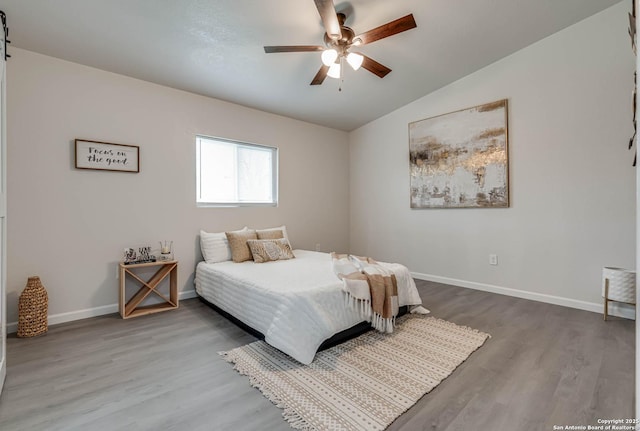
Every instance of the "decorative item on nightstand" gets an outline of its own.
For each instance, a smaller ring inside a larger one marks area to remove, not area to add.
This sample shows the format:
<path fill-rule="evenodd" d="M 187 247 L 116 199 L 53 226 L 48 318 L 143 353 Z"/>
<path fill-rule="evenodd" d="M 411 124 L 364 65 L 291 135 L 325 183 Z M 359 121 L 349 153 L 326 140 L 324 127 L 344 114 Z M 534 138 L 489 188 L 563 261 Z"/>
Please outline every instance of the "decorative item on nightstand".
<path fill-rule="evenodd" d="M 18 322 L 17 337 L 34 337 L 46 333 L 48 329 L 48 295 L 38 276 L 32 276 L 28 278 L 27 285 L 20 295 L 19 299 Z"/>
<path fill-rule="evenodd" d="M 151 247 L 148 246 L 144 247 L 139 247 L 137 253 L 134 248 L 125 248 L 123 262 L 125 265 L 132 264 L 145 263 L 156 262 L 156 256 L 151 255 Z"/>
<path fill-rule="evenodd" d="M 621 268 L 611 267 L 604 267 L 602 275 L 602 294 L 604 298 L 604 320 L 607 320 L 608 312 L 608 302 L 612 301 L 636 305 L 636 272 Z"/>
<path fill-rule="evenodd" d="M 169 261 L 173 260 L 173 254 L 172 247 L 173 241 L 160 241 L 160 261 Z"/>

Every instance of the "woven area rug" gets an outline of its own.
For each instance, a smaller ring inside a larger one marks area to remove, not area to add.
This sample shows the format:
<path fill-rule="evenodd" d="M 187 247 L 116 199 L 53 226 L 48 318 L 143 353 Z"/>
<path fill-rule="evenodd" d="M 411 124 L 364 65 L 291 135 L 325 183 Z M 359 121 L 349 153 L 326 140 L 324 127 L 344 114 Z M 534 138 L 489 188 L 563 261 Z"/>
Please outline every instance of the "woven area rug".
<path fill-rule="evenodd" d="M 352 340 L 318 353 L 310 366 L 303 365 L 261 340 L 220 354 L 240 373 L 248 376 L 251 384 L 262 392 L 265 397 L 284 410 L 283 416 L 293 428 L 318 431 L 359 430 L 367 431 L 384 430 L 399 416 L 448 376 L 478 348 L 485 342 L 489 335 L 476 330 L 431 317 L 406 315 L 398 319 L 393 334 L 383 334 L 376 331 L 370 331 Z"/>

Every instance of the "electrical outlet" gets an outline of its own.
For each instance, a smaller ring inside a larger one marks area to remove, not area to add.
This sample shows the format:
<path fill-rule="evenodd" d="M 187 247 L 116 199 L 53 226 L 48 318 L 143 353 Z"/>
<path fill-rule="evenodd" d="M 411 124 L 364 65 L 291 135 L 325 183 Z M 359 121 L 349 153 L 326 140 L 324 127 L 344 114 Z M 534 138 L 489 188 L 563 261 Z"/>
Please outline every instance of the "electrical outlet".
<path fill-rule="evenodd" d="M 317 243 L 315 245 L 315 251 L 318 251 L 319 253 L 320 249 L 320 245 L 321 244 Z"/>
<path fill-rule="evenodd" d="M 120 275 L 120 269 L 119 265 L 116 265 L 116 280 L 118 280 Z"/>
<path fill-rule="evenodd" d="M 490 254 L 489 257 L 489 264 L 492 265 L 498 265 L 498 258 L 496 254 Z"/>

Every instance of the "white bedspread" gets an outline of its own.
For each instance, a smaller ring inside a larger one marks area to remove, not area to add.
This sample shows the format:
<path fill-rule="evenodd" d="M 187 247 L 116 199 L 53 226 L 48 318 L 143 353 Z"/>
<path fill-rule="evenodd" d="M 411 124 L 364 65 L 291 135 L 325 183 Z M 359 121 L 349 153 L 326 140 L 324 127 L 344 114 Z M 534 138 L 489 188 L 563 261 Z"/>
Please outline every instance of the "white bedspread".
<path fill-rule="evenodd" d="M 201 261 L 197 267 L 195 279 L 196 290 L 199 295 L 249 326 L 264 334 L 266 342 L 304 364 L 311 363 L 318 348 L 327 338 L 362 321 L 357 312 L 345 305 L 345 298 L 342 289 L 342 281 L 337 278 L 332 267 L 332 260 L 329 254 L 295 249 L 295 259 L 256 264 L 252 261 L 236 263 L 230 261 L 210 264 Z M 414 282 L 407 268 L 398 264 L 380 263 L 394 272 L 397 277 L 399 305 L 420 305 L 421 301 Z"/>

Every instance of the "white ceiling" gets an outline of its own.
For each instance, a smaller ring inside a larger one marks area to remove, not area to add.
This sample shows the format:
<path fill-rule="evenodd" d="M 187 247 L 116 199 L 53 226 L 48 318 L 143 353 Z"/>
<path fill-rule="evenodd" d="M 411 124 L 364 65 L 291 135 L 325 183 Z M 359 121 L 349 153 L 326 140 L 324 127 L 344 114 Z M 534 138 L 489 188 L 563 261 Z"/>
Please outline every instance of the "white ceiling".
<path fill-rule="evenodd" d="M 6 12 L 13 46 L 121 74 L 338 129 L 350 131 L 564 28 L 615 4 L 621 0 L 354 0 L 336 3 L 336 9 L 348 15 L 346 23 L 358 34 L 410 13 L 414 14 L 418 28 L 360 47 L 360 51 L 392 69 L 383 80 L 365 70 L 346 70 L 342 91 L 338 91 L 338 80 L 327 78 L 322 86 L 308 85 L 321 65 L 320 52 L 264 54 L 263 45 L 321 45 L 324 31 L 314 0 L 0 0 L 0 9 Z"/>

